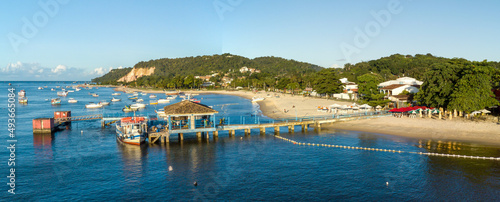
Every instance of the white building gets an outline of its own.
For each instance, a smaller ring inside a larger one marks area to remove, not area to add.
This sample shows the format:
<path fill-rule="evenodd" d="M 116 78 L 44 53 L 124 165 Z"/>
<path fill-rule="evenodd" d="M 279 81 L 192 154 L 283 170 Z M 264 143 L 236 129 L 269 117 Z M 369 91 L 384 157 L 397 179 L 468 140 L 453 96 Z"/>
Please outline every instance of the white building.
<path fill-rule="evenodd" d="M 379 89 L 381 93 L 383 93 L 387 95 L 388 97 L 398 95 L 404 91 L 406 90 L 407 91 L 411 93 L 417 93 L 419 90 L 419 86 L 414 85 L 402 84 L 391 84 L 393 85 L 386 86 Z"/>
<path fill-rule="evenodd" d="M 392 80 L 380 83 L 378 86 L 380 88 L 381 88 L 396 84 L 414 85 L 415 85 L 419 86 L 423 84 L 423 82 L 410 77 L 402 77 L 395 80 Z"/>
<path fill-rule="evenodd" d="M 242 73 L 247 72 L 249 71 L 249 67 L 248 69 L 245 65 L 244 67 L 241 67 L 239 71 Z"/>
<path fill-rule="evenodd" d="M 357 84 L 353 82 L 349 82 L 347 78 L 343 78 L 339 79 L 341 82 L 343 86 L 343 93 L 357 93 L 358 89 L 358 85 Z"/>

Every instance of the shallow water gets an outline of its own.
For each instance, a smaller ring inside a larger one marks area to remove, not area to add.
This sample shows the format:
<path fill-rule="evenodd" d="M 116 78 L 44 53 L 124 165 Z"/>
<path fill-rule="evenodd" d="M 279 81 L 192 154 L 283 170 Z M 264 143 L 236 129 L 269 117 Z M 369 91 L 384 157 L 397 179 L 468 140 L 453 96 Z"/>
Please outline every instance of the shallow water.
<path fill-rule="evenodd" d="M 13 84 L 17 91 L 25 89 L 29 100 L 29 105 L 18 105 L 16 109 L 16 195 L 9 194 L 5 184 L 0 200 L 40 200 L 44 201 L 65 200 L 290 200 L 330 200 L 334 199 L 349 200 L 497 200 L 500 193 L 500 161 L 427 156 L 405 153 L 393 153 L 297 145 L 275 138 L 269 130 L 266 135 L 260 135 L 256 129 L 249 137 L 238 130 L 235 137 L 228 137 L 228 133 L 220 133 L 218 139 L 199 140 L 193 135 L 186 135 L 184 142 L 179 142 L 173 137 L 169 145 L 123 145 L 116 141 L 113 127 L 101 128 L 99 121 L 88 121 L 73 123 L 71 129 L 57 132 L 52 135 L 33 135 L 31 125 L 32 118 L 52 117 L 54 111 L 71 110 L 73 115 L 121 113 L 121 108 L 128 102 L 127 95 L 121 93 L 122 102 L 112 104 L 102 110 L 88 110 L 83 106 L 90 101 L 111 100 L 112 89 L 102 88 L 75 92 L 64 98 L 61 106 L 54 107 L 46 100 L 56 96 L 56 91 L 50 91 L 51 87 L 72 85 L 70 82 L 17 82 Z M 500 157 L 500 148 L 462 142 L 441 143 L 379 134 L 333 130 L 324 130 L 318 133 L 311 130 L 303 134 L 297 126 L 294 133 L 289 133 L 282 127 L 281 136 L 294 141 L 410 151 Z M 199 95 L 202 103 L 213 107 L 220 112 L 219 116 L 259 115 L 258 106 L 242 98 L 224 95 Z M 0 152 L 2 160 L 1 173 L 5 176 L 10 175 L 6 164 L 10 152 L 3 148 Z M 3 112 L 7 110 L 7 81 L 0 84 L 5 91 L 0 96 Z M 148 106 L 140 115 L 152 114 L 155 107 Z M 2 130 L 6 131 L 7 117 L 1 116 Z M 69 97 L 79 100 L 77 104 L 66 103 Z M 89 92 L 101 94 L 99 98 L 90 97 Z M 4 134 L 2 143 L 6 146 L 8 137 Z M 45 86 L 49 89 L 37 90 L 37 86 Z M 192 186 L 196 180 L 199 186 Z M 146 102 L 150 99 L 143 95 Z M 267 117 L 258 117 L 263 121 Z"/>

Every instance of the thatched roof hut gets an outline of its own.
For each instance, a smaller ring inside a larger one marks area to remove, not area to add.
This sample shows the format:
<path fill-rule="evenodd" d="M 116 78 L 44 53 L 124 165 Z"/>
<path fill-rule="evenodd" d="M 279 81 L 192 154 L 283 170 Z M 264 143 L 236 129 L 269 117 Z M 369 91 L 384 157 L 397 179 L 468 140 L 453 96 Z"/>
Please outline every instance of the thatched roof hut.
<path fill-rule="evenodd" d="M 207 106 L 202 104 L 196 103 L 186 100 L 181 102 L 166 106 L 164 108 L 165 115 L 171 115 L 175 116 L 184 115 L 192 115 L 190 114 L 197 115 L 211 115 L 219 112 Z"/>

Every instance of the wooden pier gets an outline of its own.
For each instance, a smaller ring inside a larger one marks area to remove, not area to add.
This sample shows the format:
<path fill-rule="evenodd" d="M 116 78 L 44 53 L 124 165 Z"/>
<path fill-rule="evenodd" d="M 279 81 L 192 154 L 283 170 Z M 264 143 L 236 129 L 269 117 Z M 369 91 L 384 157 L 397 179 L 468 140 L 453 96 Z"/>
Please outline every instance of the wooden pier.
<path fill-rule="evenodd" d="M 309 120 L 302 120 L 281 122 L 254 124 L 240 124 L 224 125 L 216 127 L 188 129 L 179 129 L 163 130 L 159 132 L 155 132 L 149 133 L 148 141 L 151 144 L 158 142 L 165 143 L 169 143 L 172 135 L 178 135 L 178 141 L 182 141 L 184 138 L 184 134 L 191 134 L 196 133 L 197 138 L 201 138 L 202 134 L 208 139 L 210 131 L 213 138 L 217 138 L 220 132 L 224 132 L 227 131 L 230 137 L 234 136 L 237 130 L 238 131 L 244 130 L 245 135 L 250 135 L 252 131 L 258 129 L 260 134 L 264 134 L 271 129 L 278 136 L 281 128 L 287 128 L 290 133 L 294 132 L 296 127 L 300 127 L 302 132 L 306 132 L 312 126 L 315 131 L 321 131 L 321 125 L 328 124 L 332 124 L 337 122 L 341 122 L 365 119 L 377 118 L 385 116 L 389 116 L 389 114 L 383 113 L 379 114 L 339 118 L 328 118 Z"/>

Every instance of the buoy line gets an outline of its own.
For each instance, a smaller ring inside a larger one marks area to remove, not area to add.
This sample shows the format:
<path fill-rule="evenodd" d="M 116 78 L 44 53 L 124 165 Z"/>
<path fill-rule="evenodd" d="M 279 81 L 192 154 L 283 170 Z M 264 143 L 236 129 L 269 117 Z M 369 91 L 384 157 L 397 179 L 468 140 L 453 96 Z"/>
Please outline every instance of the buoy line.
<path fill-rule="evenodd" d="M 274 135 L 274 137 L 282 140 L 288 142 L 298 145 L 314 146 L 323 147 L 329 147 L 345 149 L 365 150 L 370 151 L 388 152 L 397 153 L 406 153 L 422 155 L 433 156 L 438 156 L 456 158 L 482 159 L 485 160 L 499 160 L 500 162 L 500 157 L 494 157 L 472 156 L 463 155 L 449 154 L 435 153 L 423 152 L 411 152 L 398 150 L 382 149 L 377 148 L 359 147 L 349 146 L 339 145 L 325 144 L 309 143 L 299 142 L 286 138 L 280 136 Z"/>

